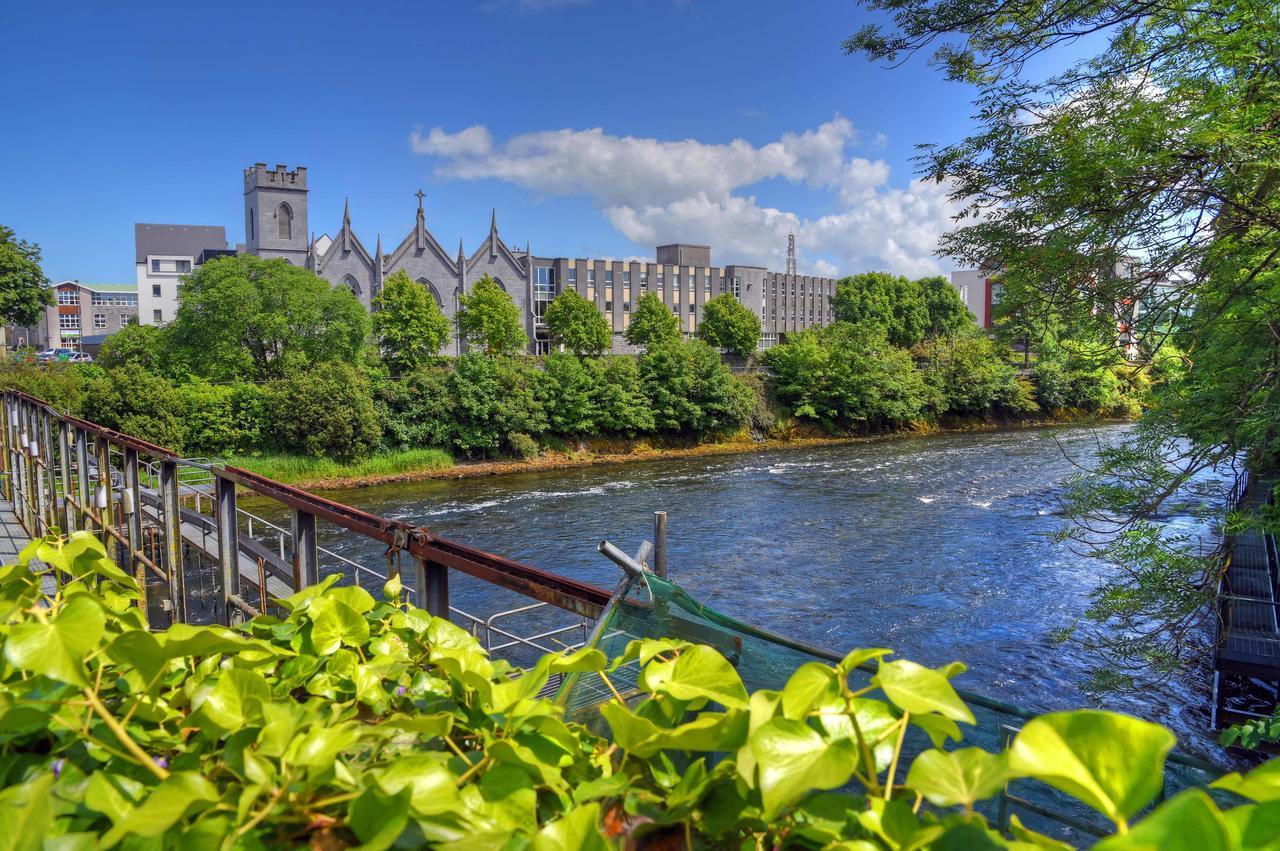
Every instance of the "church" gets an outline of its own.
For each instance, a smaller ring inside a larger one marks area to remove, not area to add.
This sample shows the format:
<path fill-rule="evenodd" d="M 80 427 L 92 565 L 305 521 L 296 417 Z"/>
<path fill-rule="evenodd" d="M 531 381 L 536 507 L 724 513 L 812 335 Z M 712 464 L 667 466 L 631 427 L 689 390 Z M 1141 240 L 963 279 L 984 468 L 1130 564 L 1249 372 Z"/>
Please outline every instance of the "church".
<path fill-rule="evenodd" d="M 262 162 L 244 170 L 245 252 L 266 258 L 282 258 L 311 270 L 333 284 L 347 288 L 368 308 L 389 275 L 402 271 L 426 288 L 448 319 L 455 320 L 460 295 L 486 274 L 499 284 L 521 309 L 530 341 L 537 340 L 539 331 L 533 306 L 533 264 L 528 244 L 523 251 L 511 250 L 499 236 L 495 211 L 483 243 L 468 257 L 460 240 L 456 254 L 451 256 L 426 227 L 423 194 L 419 190 L 415 224 L 390 253 L 384 253 L 380 236 L 371 254 L 352 228 L 348 206 L 344 207 L 342 224 L 335 237 L 322 236 L 312 241 L 308 232 L 307 175 L 305 166 L 289 170 L 282 164 L 270 169 Z M 446 354 L 458 354 L 458 342 L 451 338 Z"/>
<path fill-rule="evenodd" d="M 755 265 L 712 266 L 710 246 L 678 243 L 656 247 L 655 261 L 535 257 L 528 242 L 522 249 L 509 247 L 500 236 L 495 212 L 482 243 L 467 256 L 462 242 L 452 256 L 427 228 L 421 190 L 413 226 L 396 246 L 385 253 L 379 236 L 372 254 L 353 229 L 347 204 L 336 236 L 309 237 L 307 169 L 259 163 L 244 170 L 245 243 L 241 251 L 266 258 L 280 258 L 311 270 L 334 285 L 347 288 L 369 309 L 387 277 L 401 271 L 426 288 L 451 323 L 456 317 L 461 296 L 486 274 L 500 285 L 520 309 L 532 354 L 544 354 L 552 349 L 543 317 L 548 304 L 567 287 L 597 305 L 611 332 L 613 353 L 633 353 L 624 337 L 634 306 L 645 292 L 657 295 L 677 319 L 681 332 L 692 336 L 703 319 L 703 307 L 714 297 L 727 292 L 758 315 L 762 327 L 761 349 L 785 340 L 787 334 L 833 322 L 832 302 L 837 280 L 797 274 L 793 236 L 789 239 L 786 272 L 772 272 Z M 444 353 L 454 355 L 463 350 L 458 340 L 451 339 Z M 156 259 L 139 247 L 140 269 Z M 157 323 L 169 319 L 162 308 L 154 310 Z M 168 291 L 163 284 L 155 284 L 158 298 Z"/>

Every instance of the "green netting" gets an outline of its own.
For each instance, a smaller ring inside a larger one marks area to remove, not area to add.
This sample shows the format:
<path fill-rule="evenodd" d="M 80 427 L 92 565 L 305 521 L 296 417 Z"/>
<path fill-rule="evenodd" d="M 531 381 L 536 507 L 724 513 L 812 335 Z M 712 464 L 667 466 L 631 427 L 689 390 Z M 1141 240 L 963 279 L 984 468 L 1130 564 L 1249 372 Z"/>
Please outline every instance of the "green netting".
<path fill-rule="evenodd" d="M 781 689 L 795 669 L 807 661 L 838 662 L 841 655 L 745 624 L 699 603 L 673 582 L 648 574 L 626 580 L 598 623 L 592 642 L 611 659 L 621 655 L 630 641 L 640 638 L 673 637 L 713 646 L 734 664 L 748 690 Z M 1108 831 L 1109 823 L 1098 814 L 1037 781 L 1025 780 L 1012 783 L 1003 795 L 988 805 L 985 815 L 1004 826 L 1012 813 L 1031 828 L 1070 841 L 1083 842 Z M 610 730 L 597 711 L 600 704 L 614 698 L 614 689 L 629 703 L 638 703 L 644 696 L 637 687 L 638 664 L 632 663 L 609 675 L 608 683 L 595 673 L 569 677 L 561 684 L 557 699 L 564 704 L 568 716 L 607 737 Z M 1036 713 L 963 690 L 959 691 L 977 719 L 974 727 L 964 727 L 964 746 L 976 746 L 992 752 L 1003 750 L 1017 730 Z M 1204 786 L 1223 771 L 1191 757 L 1174 753 L 1167 764 L 1163 799 L 1191 786 Z M 903 745 L 906 758 L 932 745 L 919 731 Z M 851 675 L 855 685 L 866 685 L 875 667 L 870 666 Z"/>

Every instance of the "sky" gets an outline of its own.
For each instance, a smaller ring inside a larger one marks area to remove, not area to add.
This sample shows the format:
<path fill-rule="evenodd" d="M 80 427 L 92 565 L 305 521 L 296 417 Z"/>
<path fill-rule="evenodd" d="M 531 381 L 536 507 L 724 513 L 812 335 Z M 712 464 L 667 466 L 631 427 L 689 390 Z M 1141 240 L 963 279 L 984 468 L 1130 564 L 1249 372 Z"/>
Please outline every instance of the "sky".
<path fill-rule="evenodd" d="M 787 233 L 796 233 L 800 271 L 834 276 L 881 269 L 914 276 L 949 271 L 953 261 L 935 256 L 937 238 L 953 224 L 946 188 L 916 177 L 912 161 L 917 144 L 955 142 L 970 128 L 972 89 L 946 81 L 921 58 L 892 70 L 843 53 L 840 42 L 873 16 L 851 0 L 464 0 L 343 4 L 279 3 L 11 3 L 2 14 L 6 32 L 0 78 L 9 81 L 0 147 L 0 221 L 41 246 L 51 280 L 134 281 L 133 222 L 224 225 L 231 244 L 244 240 L 242 170 L 255 162 L 308 167 L 310 230 L 335 235 L 348 197 L 354 228 L 366 245 L 396 245 L 412 228 L 419 189 L 424 190 L 427 226 L 451 252 L 461 239 L 469 254 L 486 235 L 493 208 L 504 240 L 544 256 L 652 259 L 655 245 L 678 241 L 711 244 L 713 262 L 784 266 Z"/>

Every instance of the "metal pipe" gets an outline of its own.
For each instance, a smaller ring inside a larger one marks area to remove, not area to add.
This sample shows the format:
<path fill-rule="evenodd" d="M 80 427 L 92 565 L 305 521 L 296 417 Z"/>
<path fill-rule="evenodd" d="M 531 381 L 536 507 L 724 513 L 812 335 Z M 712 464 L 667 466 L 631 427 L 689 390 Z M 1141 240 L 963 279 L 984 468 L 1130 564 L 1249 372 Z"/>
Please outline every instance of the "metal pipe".
<path fill-rule="evenodd" d="M 615 545 L 606 540 L 602 540 L 598 546 L 598 551 L 616 564 L 631 577 L 640 576 L 648 572 L 644 565 L 634 559 Z"/>
<path fill-rule="evenodd" d="M 319 582 L 319 556 L 317 540 L 315 515 L 295 509 L 292 513 L 291 529 L 295 591 Z"/>
<path fill-rule="evenodd" d="M 225 624 L 231 625 L 231 613 L 239 598 L 239 533 L 237 523 L 235 482 L 218 475 L 215 482 L 216 520 L 219 561 L 222 577 L 222 613 Z"/>
<path fill-rule="evenodd" d="M 163 532 L 170 596 L 177 622 L 186 622 L 187 614 L 184 567 L 182 562 L 181 511 L 179 496 L 179 476 L 177 463 L 165 459 L 160 466 L 160 482 Z"/>
<path fill-rule="evenodd" d="M 667 511 L 654 511 L 654 573 L 663 578 L 667 578 Z"/>

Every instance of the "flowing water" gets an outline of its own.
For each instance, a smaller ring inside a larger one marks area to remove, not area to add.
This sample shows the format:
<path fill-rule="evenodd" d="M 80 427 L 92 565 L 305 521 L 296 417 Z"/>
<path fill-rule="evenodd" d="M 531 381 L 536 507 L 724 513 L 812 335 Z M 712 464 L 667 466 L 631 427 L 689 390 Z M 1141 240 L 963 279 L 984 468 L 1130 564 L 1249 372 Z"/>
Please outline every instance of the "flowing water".
<path fill-rule="evenodd" d="M 884 646 L 931 666 L 962 659 L 970 668 L 959 682 L 973 691 L 1042 711 L 1087 705 L 1082 689 L 1096 660 L 1079 647 L 1054 644 L 1049 633 L 1078 619 L 1109 568 L 1052 539 L 1063 523 L 1057 512 L 1064 481 L 1102 447 L 1123 438 L 1128 426 L 1106 425 L 896 438 L 833 446 L 689 458 L 482 478 L 399 483 L 326 494 L 379 515 L 426 526 L 440 534 L 611 589 L 620 573 L 594 549 L 606 537 L 631 552 L 651 534 L 653 510 L 669 511 L 669 574 L 698 599 L 734 617 L 839 651 L 858 646 Z M 1209 674 L 1191 672 L 1137 694 L 1104 696 L 1102 705 L 1160 721 L 1176 730 L 1184 749 L 1205 754 L 1216 751 L 1208 734 Z M 484 614 L 521 603 L 486 585 L 454 575 L 451 590 L 452 605 Z M 332 535 L 321 543 L 359 560 L 377 565 L 382 553 L 371 543 Z M 1209 542 L 1213 533 L 1187 515 L 1171 515 L 1163 521 Z"/>

